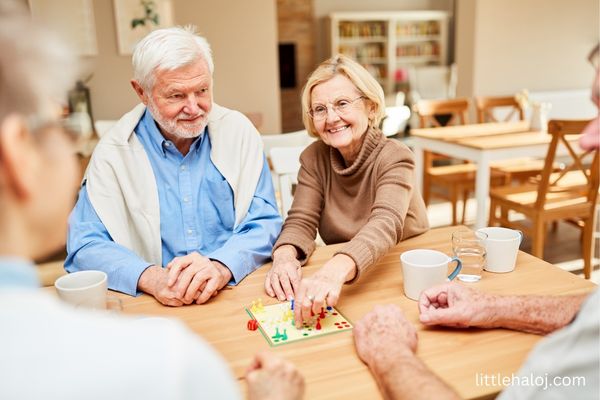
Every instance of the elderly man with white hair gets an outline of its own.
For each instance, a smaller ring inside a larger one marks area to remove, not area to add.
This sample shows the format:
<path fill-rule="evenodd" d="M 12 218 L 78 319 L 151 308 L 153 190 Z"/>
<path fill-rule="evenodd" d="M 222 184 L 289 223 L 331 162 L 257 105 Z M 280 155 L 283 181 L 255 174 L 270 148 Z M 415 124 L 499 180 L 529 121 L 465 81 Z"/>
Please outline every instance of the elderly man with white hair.
<path fill-rule="evenodd" d="M 131 83 L 142 103 L 121 118 L 96 147 L 79 194 L 79 199 L 69 221 L 68 252 L 65 268 L 69 272 L 86 269 L 107 271 L 110 289 L 133 295 L 146 292 L 165 305 L 174 306 L 206 302 L 228 284 L 236 284 L 270 258 L 272 246 L 282 226 L 260 137 L 250 121 L 240 113 L 213 103 L 213 64 L 210 47 L 205 39 L 195 34 L 193 28 L 176 27 L 153 31 L 137 45 L 133 56 L 134 78 Z"/>

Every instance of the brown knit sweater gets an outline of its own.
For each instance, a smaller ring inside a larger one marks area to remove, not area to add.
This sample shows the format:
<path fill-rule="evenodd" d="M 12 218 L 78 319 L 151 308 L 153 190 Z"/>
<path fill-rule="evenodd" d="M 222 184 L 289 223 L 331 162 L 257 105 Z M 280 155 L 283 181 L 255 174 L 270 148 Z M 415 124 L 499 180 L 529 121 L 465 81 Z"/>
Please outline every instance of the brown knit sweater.
<path fill-rule="evenodd" d="M 340 152 L 319 140 L 306 148 L 300 158 L 301 165 L 293 203 L 273 251 L 285 244 L 294 245 L 298 251 L 300 260 L 304 263 L 314 250 L 317 229 L 326 244 L 348 242 L 337 254 L 345 254 L 352 258 L 358 267 L 354 282 L 364 270 L 372 265 L 392 247 L 402 240 L 426 232 L 429 226 L 425 207 L 421 194 L 415 191 L 414 161 L 412 152 L 402 143 L 388 139 L 377 129 L 370 129 L 365 135 L 359 155 L 351 166 L 346 167 Z"/>

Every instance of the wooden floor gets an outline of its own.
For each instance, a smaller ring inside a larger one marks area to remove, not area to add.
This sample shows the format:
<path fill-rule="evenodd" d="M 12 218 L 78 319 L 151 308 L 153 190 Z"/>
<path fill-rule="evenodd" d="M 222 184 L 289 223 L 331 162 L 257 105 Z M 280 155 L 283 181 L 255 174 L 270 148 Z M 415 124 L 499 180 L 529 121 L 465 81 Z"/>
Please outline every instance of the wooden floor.
<path fill-rule="evenodd" d="M 556 232 L 549 231 L 545 242 L 544 251 L 544 260 L 583 277 L 583 264 L 580 241 L 580 230 L 566 223 L 559 223 Z M 446 226 L 451 224 L 451 210 L 450 203 L 446 202 L 438 202 L 430 205 L 428 209 L 429 220 L 432 227 Z M 600 240 L 596 239 L 593 266 L 592 281 L 600 285 Z M 467 212 L 466 225 L 472 226 L 475 219 L 475 199 L 470 199 L 467 204 Z M 526 237 L 520 248 L 523 251 L 530 252 L 531 248 L 531 240 Z"/>

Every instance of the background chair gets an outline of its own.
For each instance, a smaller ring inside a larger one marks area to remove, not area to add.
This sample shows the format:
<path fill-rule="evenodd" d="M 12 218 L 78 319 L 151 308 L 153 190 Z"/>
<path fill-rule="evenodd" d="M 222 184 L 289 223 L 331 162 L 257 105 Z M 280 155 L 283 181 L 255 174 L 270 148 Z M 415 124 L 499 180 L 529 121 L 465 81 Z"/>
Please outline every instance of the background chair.
<path fill-rule="evenodd" d="M 551 120 L 548 125 L 548 130 L 552 137 L 539 183 L 492 188 L 490 192 L 491 203 L 489 225 L 500 225 L 519 229 L 532 238 L 532 254 L 542 259 L 548 223 L 561 220 L 575 221 L 583 229 L 582 242 L 584 265 L 584 274 L 587 280 L 591 277 L 593 250 L 593 233 L 596 215 L 595 210 L 598 194 L 600 168 L 598 150 L 583 153 L 565 139 L 565 135 L 578 134 L 589 121 L 576 120 Z M 572 162 L 559 172 L 553 172 L 558 145 L 566 146 Z M 531 221 L 531 227 L 520 221 L 510 219 L 510 211 L 522 214 Z M 591 163 L 585 161 L 592 157 Z"/>
<path fill-rule="evenodd" d="M 516 100 L 514 96 L 490 97 L 480 97 L 475 98 L 478 123 L 499 122 L 506 122 L 525 119 L 525 113 L 520 103 Z M 495 162 L 491 164 L 493 169 L 505 174 L 508 181 L 515 180 L 522 184 L 531 178 L 539 175 L 544 167 L 544 159 L 527 158 L 522 158 Z"/>
<path fill-rule="evenodd" d="M 278 185 L 280 196 L 280 208 L 282 217 L 285 219 L 292 204 L 295 185 L 297 184 L 297 177 L 300 167 L 300 163 L 299 159 L 306 146 L 295 146 L 293 147 L 273 147 L 270 151 L 270 157 Z"/>
<path fill-rule="evenodd" d="M 410 66 L 408 70 L 408 77 L 410 88 L 410 99 L 414 105 L 420 100 L 427 99 L 451 99 L 456 97 L 457 78 L 458 76 L 456 63 L 449 66 L 445 65 L 433 66 Z"/>
<path fill-rule="evenodd" d="M 507 122 L 515 119 L 520 120 L 524 120 L 524 111 L 520 104 L 516 100 L 514 96 L 505 96 L 503 97 L 476 97 L 475 100 L 477 112 L 477 117 L 478 123 L 493 122 Z"/>
<path fill-rule="evenodd" d="M 470 192 L 474 190 L 474 186 L 476 170 L 476 165 L 468 163 L 445 165 L 434 165 L 435 162 L 453 163 L 457 161 L 444 156 L 425 151 L 424 156 L 423 197 L 426 205 L 429 205 L 430 197 L 435 196 L 450 201 L 452 210 L 452 224 L 456 225 L 458 221 L 458 202 L 460 196 L 463 202 L 461 224 L 465 222 L 466 201 Z M 463 125 L 468 123 L 468 115 L 469 99 L 463 99 L 437 100 L 420 100 L 415 107 L 422 127 L 438 127 L 455 124 Z M 504 183 L 505 179 L 503 175 L 498 176 L 498 172 L 492 172 L 492 181 L 496 184 L 500 178 L 500 183 Z M 432 189 L 444 189 L 442 191 Z"/>

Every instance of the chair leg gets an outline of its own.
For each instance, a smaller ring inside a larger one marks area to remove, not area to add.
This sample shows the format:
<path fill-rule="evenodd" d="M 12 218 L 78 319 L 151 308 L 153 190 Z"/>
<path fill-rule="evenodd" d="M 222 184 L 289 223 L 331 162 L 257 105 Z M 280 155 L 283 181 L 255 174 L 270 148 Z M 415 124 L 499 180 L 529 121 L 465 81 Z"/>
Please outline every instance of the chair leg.
<path fill-rule="evenodd" d="M 463 200 L 462 215 L 461 224 L 464 225 L 465 223 L 466 215 L 466 211 L 467 203 L 469 196 L 469 191 L 467 190 L 465 190 L 462 192 L 463 196 Z"/>
<path fill-rule="evenodd" d="M 428 206 L 430 201 L 430 181 L 428 176 L 425 172 L 423 179 L 423 183 L 422 194 L 425 205 Z"/>
<path fill-rule="evenodd" d="M 593 217 L 591 222 L 589 218 L 585 220 L 584 225 L 583 232 L 582 249 L 584 265 L 584 273 L 585 279 L 590 279 L 592 270 L 592 262 L 594 250 L 594 245 L 593 230 L 594 232 Z"/>
<path fill-rule="evenodd" d="M 488 226 L 494 226 L 495 222 L 496 210 L 496 205 L 493 198 L 491 198 L 490 203 L 490 209 L 489 213 Z"/>
<path fill-rule="evenodd" d="M 552 222 L 552 231 L 554 234 L 557 230 L 558 226 L 558 221 L 556 220 Z"/>
<path fill-rule="evenodd" d="M 539 258 L 543 259 L 544 242 L 546 233 L 546 223 L 538 218 L 535 218 L 533 222 L 534 226 L 533 228 L 532 249 L 532 255 Z"/>

